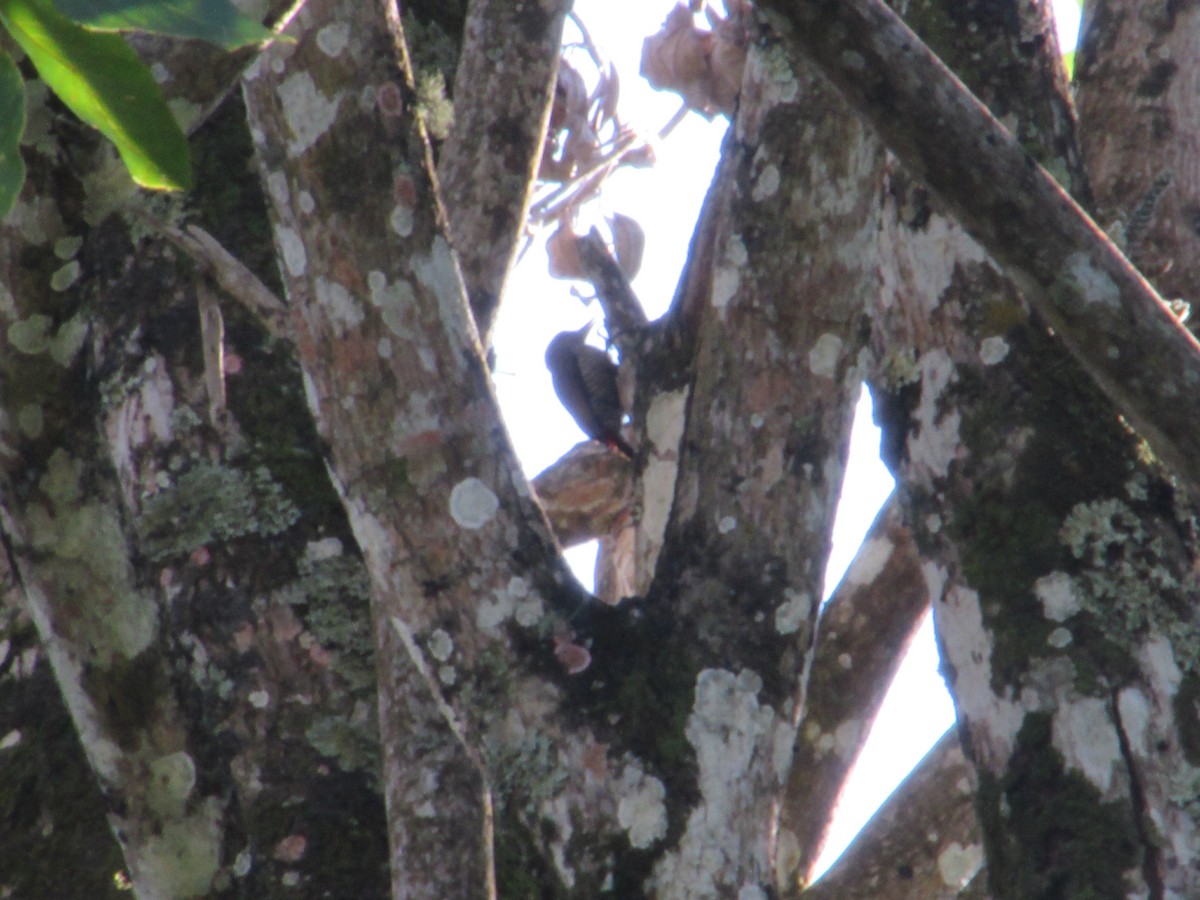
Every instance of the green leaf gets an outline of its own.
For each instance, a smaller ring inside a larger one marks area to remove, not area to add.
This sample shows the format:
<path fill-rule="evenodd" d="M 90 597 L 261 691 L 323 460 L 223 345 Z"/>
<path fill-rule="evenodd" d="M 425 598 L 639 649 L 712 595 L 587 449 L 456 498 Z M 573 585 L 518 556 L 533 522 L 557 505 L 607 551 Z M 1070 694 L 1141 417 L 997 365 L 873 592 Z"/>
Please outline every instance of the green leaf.
<path fill-rule="evenodd" d="M 229 0 L 51 0 L 59 13 L 91 30 L 102 31 L 143 31 L 180 37 L 202 39 L 228 49 L 261 42 L 274 36 L 272 31 L 239 11 Z"/>
<path fill-rule="evenodd" d="M 114 142 L 133 180 L 144 188 L 172 190 L 185 189 L 191 186 L 190 162 L 187 142 L 150 71 L 118 35 L 91 32 L 57 14 L 49 0 L 0 0 L 0 20 L 31 60 L 44 81 L 74 113 Z"/>
<path fill-rule="evenodd" d="M 1063 54 L 1063 61 L 1068 79 L 1073 78 L 1073 73 L 1075 58 L 1075 51 L 1071 50 Z"/>
<path fill-rule="evenodd" d="M 13 60 L 6 54 L 0 54 L 0 218 L 4 217 L 12 208 L 18 196 L 25 179 L 25 166 L 20 153 L 19 142 L 25 126 L 25 97 L 24 82 Z"/>

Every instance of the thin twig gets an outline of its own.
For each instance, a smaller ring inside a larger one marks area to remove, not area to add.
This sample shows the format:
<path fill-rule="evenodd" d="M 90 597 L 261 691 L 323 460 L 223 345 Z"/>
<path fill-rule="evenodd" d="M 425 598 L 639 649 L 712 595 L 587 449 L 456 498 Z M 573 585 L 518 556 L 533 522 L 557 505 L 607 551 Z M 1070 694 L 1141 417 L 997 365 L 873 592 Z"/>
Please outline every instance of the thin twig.
<path fill-rule="evenodd" d="M 210 276 L 228 294 L 252 313 L 273 337 L 290 342 L 291 332 L 285 304 L 249 269 L 228 251 L 209 233 L 197 225 L 189 225 L 185 231 L 155 218 L 142 210 L 131 209 L 130 213 L 155 230 L 190 257 L 205 275 Z"/>

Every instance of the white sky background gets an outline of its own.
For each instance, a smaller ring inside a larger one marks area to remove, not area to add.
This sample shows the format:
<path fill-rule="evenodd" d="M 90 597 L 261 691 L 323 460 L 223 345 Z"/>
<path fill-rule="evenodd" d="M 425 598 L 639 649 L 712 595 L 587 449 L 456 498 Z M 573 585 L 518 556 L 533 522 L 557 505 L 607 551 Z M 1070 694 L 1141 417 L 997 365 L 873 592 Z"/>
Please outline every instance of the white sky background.
<path fill-rule="evenodd" d="M 572 282 L 553 280 L 546 275 L 546 257 L 539 240 L 511 275 L 495 335 L 497 392 L 513 442 L 530 478 L 548 466 L 584 437 L 554 395 L 543 361 L 545 347 L 557 332 L 576 328 L 600 314 L 597 307 L 586 308 L 569 293 Z M 690 238 L 719 153 L 727 122 L 723 117 L 710 122 L 692 113 L 656 149 L 657 163 L 653 169 L 619 171 L 606 186 L 597 212 L 604 215 L 619 212 L 636 219 L 647 233 L 643 267 L 632 284 L 651 319 L 666 312 L 685 263 Z M 819 873 L 832 863 L 874 811 L 953 722 L 954 712 L 937 667 L 932 627 L 927 618 L 895 680 L 839 804 L 826 848 L 816 867 Z M 667 123 L 681 103 L 675 95 L 653 91 L 638 74 L 642 40 L 657 31 L 675 0 L 575 0 L 575 10 L 604 54 L 613 62 L 621 78 L 620 114 L 623 120 L 648 135 Z M 833 549 L 826 573 L 827 596 L 842 576 L 893 483 L 878 457 L 879 433 L 871 421 L 869 397 L 864 393 L 857 415 L 843 495 L 833 535 Z M 1053 0 L 1063 49 L 1073 48 L 1079 20 L 1077 0 Z M 592 544 L 566 553 L 584 584 L 591 584 L 595 550 Z"/>

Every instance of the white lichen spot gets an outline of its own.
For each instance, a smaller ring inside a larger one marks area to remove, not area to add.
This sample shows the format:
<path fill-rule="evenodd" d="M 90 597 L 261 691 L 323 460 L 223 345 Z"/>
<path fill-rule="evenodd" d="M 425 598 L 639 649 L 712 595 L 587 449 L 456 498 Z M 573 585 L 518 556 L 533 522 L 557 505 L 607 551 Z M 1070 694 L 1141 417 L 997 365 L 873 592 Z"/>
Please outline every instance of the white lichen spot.
<path fill-rule="evenodd" d="M 362 323 L 365 314 L 359 303 L 341 283 L 318 276 L 315 283 L 316 300 L 325 307 L 330 322 L 337 336 L 342 337 Z"/>
<path fill-rule="evenodd" d="M 0 751 L 8 750 L 19 745 L 23 739 L 22 732 L 18 729 L 13 729 L 6 733 L 0 740 Z"/>
<path fill-rule="evenodd" d="M 777 193 L 781 182 L 779 169 L 774 164 L 768 164 L 757 177 L 751 193 L 752 199 L 756 202 L 761 202 Z"/>
<path fill-rule="evenodd" d="M 724 249 L 724 255 L 729 264 L 736 268 L 742 268 L 747 264 L 749 258 L 747 249 L 744 242 L 739 235 L 735 234 L 730 236 Z"/>
<path fill-rule="evenodd" d="M 57 239 L 54 243 L 53 248 L 54 255 L 58 258 L 65 261 L 73 258 L 81 247 L 83 239 L 78 236 L 68 236 Z"/>
<path fill-rule="evenodd" d="M 965 715 L 972 721 L 989 722 L 989 727 L 978 746 L 978 751 L 988 768 L 1002 768 L 1007 765 L 1028 710 L 1021 701 L 995 693 L 991 684 L 993 641 L 984 624 L 978 593 L 960 585 L 946 583 L 947 571 L 927 561 L 921 568 L 931 589 L 931 600 L 939 611 L 938 628 L 940 641 L 944 648 L 946 662 L 957 673 L 956 696 L 960 716 Z"/>
<path fill-rule="evenodd" d="M 493 491 L 480 479 L 472 476 L 462 480 L 451 491 L 449 506 L 451 516 L 461 527 L 473 530 L 481 528 L 493 519 L 499 507 L 499 500 Z"/>
<path fill-rule="evenodd" d="M 1113 345 L 1109 345 L 1106 349 L 1106 356 L 1111 360 L 1117 360 L 1120 356 L 1120 352 L 1119 348 Z"/>
<path fill-rule="evenodd" d="M 984 365 L 994 365 L 1002 361 L 1007 355 L 1009 351 L 1009 345 L 1001 336 L 989 336 L 981 342 L 979 353 L 980 358 Z"/>
<path fill-rule="evenodd" d="M 27 437 L 33 439 L 41 436 L 44 420 L 42 407 L 38 404 L 26 404 L 20 407 L 17 416 L 18 429 Z"/>
<path fill-rule="evenodd" d="M 666 834 L 667 820 L 665 801 L 665 788 L 660 780 L 652 776 L 647 776 L 637 765 L 630 764 L 624 771 L 618 788 L 619 796 L 617 812 L 618 822 L 628 835 L 630 843 L 635 849 L 646 849 Z"/>
<path fill-rule="evenodd" d="M 253 854 L 249 847 L 246 847 L 236 855 L 232 868 L 233 873 L 236 878 L 242 878 L 249 874 L 253 865 Z"/>
<path fill-rule="evenodd" d="M 508 592 L 499 590 L 494 593 L 493 599 L 481 601 L 476 613 L 476 624 L 482 630 L 494 636 L 498 636 L 500 632 L 500 626 L 514 613 L 516 599 Z"/>
<path fill-rule="evenodd" d="M 457 680 L 457 676 L 456 669 L 452 666 L 448 665 L 444 665 L 438 668 L 438 678 L 441 683 L 447 686 L 453 686 Z"/>
<path fill-rule="evenodd" d="M 935 603 L 942 599 L 945 589 L 948 574 L 946 569 L 931 561 L 924 561 L 921 565 L 922 574 L 925 581 L 931 602 Z"/>
<path fill-rule="evenodd" d="M 980 870 L 984 861 L 983 847 L 979 844 L 974 844 L 964 847 L 957 842 L 951 842 L 939 855 L 937 860 L 938 870 L 944 884 L 955 890 L 959 890 L 966 886 Z"/>
<path fill-rule="evenodd" d="M 398 203 L 392 210 L 388 217 L 389 225 L 398 236 L 406 238 L 411 236 L 414 226 L 414 212 L 413 207 Z"/>
<path fill-rule="evenodd" d="M 73 317 L 61 325 L 49 344 L 50 353 L 55 362 L 64 367 L 70 364 L 82 347 L 88 332 L 88 326 L 82 314 Z"/>
<path fill-rule="evenodd" d="M 851 654 L 847 653 L 840 653 L 837 658 L 837 663 L 840 668 L 844 670 L 848 670 L 852 668 L 853 664 L 853 659 Z"/>
<path fill-rule="evenodd" d="M 732 531 L 737 527 L 737 521 L 736 517 L 727 515 L 720 518 L 717 523 L 717 529 L 720 534 L 727 534 Z"/>
<path fill-rule="evenodd" d="M 1055 649 L 1062 649 L 1070 645 L 1074 639 L 1071 633 L 1067 628 L 1060 626 L 1051 631 L 1047 638 L 1047 644 Z"/>
<path fill-rule="evenodd" d="M 1165 635 L 1160 635 L 1150 639 L 1140 648 L 1139 657 L 1142 661 L 1143 669 L 1151 675 L 1151 682 L 1157 691 L 1166 696 L 1174 696 L 1178 688 L 1183 676 L 1175 657 L 1175 650 L 1170 638 Z"/>
<path fill-rule="evenodd" d="M 943 392 L 955 378 L 954 363 L 946 351 L 939 348 L 922 355 L 918 363 L 921 374 L 921 396 L 914 417 L 919 424 L 916 434 L 908 439 L 909 458 L 915 465 L 924 465 L 934 476 L 945 476 L 959 446 L 958 432 L 961 417 L 956 409 L 942 417 L 940 411 Z"/>
<path fill-rule="evenodd" d="M 287 870 L 281 878 L 281 885 L 285 887 L 295 887 L 299 886 L 302 880 L 301 874 L 294 870 Z"/>
<path fill-rule="evenodd" d="M 71 260 L 51 274 L 50 283 L 51 290 L 62 292 L 73 284 L 78 278 L 81 272 L 81 268 L 80 263 L 76 260 Z"/>
<path fill-rule="evenodd" d="M 385 336 L 379 339 L 377 343 L 377 352 L 381 359 L 389 359 L 392 357 L 393 347 L 391 339 Z"/>
<path fill-rule="evenodd" d="M 270 704 L 270 696 L 268 691 L 261 689 L 250 692 L 247 699 L 250 704 L 257 709 L 264 709 Z"/>
<path fill-rule="evenodd" d="M 881 536 L 869 538 L 863 542 L 844 577 L 848 585 L 863 585 L 873 583 L 880 574 L 891 557 L 894 547 L 890 539 Z"/>
<path fill-rule="evenodd" d="M 737 895 L 737 900 L 768 900 L 768 897 L 764 890 L 757 884 L 749 884 L 741 887 Z"/>
<path fill-rule="evenodd" d="M 182 815 L 187 800 L 195 787 L 196 779 L 196 767 L 190 755 L 180 751 L 159 757 L 151 762 L 149 768 L 150 783 L 147 795 L 151 808 L 161 816 L 174 817 Z"/>
<path fill-rule="evenodd" d="M 315 202 L 313 196 L 308 191 L 302 190 L 298 196 L 297 204 L 301 212 L 307 215 L 312 214 L 315 209 Z"/>
<path fill-rule="evenodd" d="M 1082 608 L 1082 601 L 1073 586 L 1070 576 L 1061 571 L 1055 571 L 1037 579 L 1034 584 L 1034 593 L 1042 605 L 1045 616 L 1052 621 L 1063 622 Z"/>
<path fill-rule="evenodd" d="M 783 635 L 792 634 L 798 631 L 807 619 L 812 607 L 811 597 L 808 593 L 797 591 L 792 588 L 786 588 L 784 594 L 787 599 L 776 608 L 774 620 L 776 631 Z"/>
<path fill-rule="evenodd" d="M 832 378 L 836 375 L 838 363 L 842 355 L 843 343 L 842 338 L 828 332 L 820 336 L 808 354 L 808 362 L 809 370 L 818 377 Z"/>
<path fill-rule="evenodd" d="M 742 278 L 738 271 L 746 263 L 746 248 L 739 236 L 734 234 L 725 247 L 725 263 L 717 266 L 713 276 L 713 307 L 724 313 L 726 307 L 737 294 Z"/>
<path fill-rule="evenodd" d="M 1107 702 L 1098 698 L 1082 697 L 1073 700 L 1062 707 L 1054 720 L 1052 743 L 1062 754 L 1069 766 L 1079 769 L 1104 795 L 1111 787 L 1114 770 L 1122 756 L 1115 726 L 1110 717 Z"/>
<path fill-rule="evenodd" d="M 311 563 L 341 557 L 345 551 L 341 539 L 334 537 L 327 537 L 322 539 L 308 542 L 305 547 L 304 558 Z"/>
<path fill-rule="evenodd" d="M 455 340 L 471 343 L 477 338 L 464 302 L 465 290 L 457 259 L 450 245 L 441 235 L 433 237 L 428 255 L 414 254 L 411 258 L 411 264 L 418 283 L 434 296 L 444 331 Z"/>
<path fill-rule="evenodd" d="M 760 429 L 765 423 L 765 418 L 759 413 L 753 413 L 750 418 L 751 427 L 756 430 Z"/>
<path fill-rule="evenodd" d="M 842 64 L 847 68 L 856 71 L 860 71 L 866 67 L 866 59 L 860 54 L 851 50 L 842 51 L 841 58 Z"/>
<path fill-rule="evenodd" d="M 431 656 L 439 662 L 446 662 L 453 652 L 454 646 L 452 638 L 444 629 L 438 628 L 431 633 L 428 640 L 428 647 Z"/>
<path fill-rule="evenodd" d="M 925 518 L 925 528 L 932 534 L 936 534 L 940 532 L 942 525 L 942 521 L 941 516 L 935 513 L 932 513 Z"/>
<path fill-rule="evenodd" d="M 794 753 L 797 729 L 785 720 L 777 723 L 774 739 L 772 755 L 772 765 L 777 780 L 780 785 L 785 784 L 790 774 Z"/>
<path fill-rule="evenodd" d="M 851 759 L 858 751 L 865 724 L 861 719 L 851 718 L 840 722 L 833 734 L 833 748 L 839 757 L 843 759 Z"/>
<path fill-rule="evenodd" d="M 157 84 L 164 84 L 170 77 L 170 70 L 161 62 L 155 62 L 150 66 L 150 70 L 152 77 Z"/>
<path fill-rule="evenodd" d="M 421 346 L 417 348 L 417 357 L 424 370 L 432 374 L 437 372 L 437 358 L 433 350 L 426 346 Z"/>
<path fill-rule="evenodd" d="M 326 55 L 330 57 L 337 57 L 344 50 L 348 43 L 350 34 L 350 27 L 347 23 L 330 24 L 322 29 L 317 34 L 316 42 L 319 49 Z"/>
<path fill-rule="evenodd" d="M 749 54 L 746 61 L 746 68 L 752 71 L 751 77 L 761 83 L 762 97 L 762 106 L 766 109 L 771 109 L 780 104 L 793 102 L 800 94 L 801 86 L 792 67 L 792 59 L 779 44 L 771 44 L 765 47 L 756 47 L 754 52 Z"/>
<path fill-rule="evenodd" d="M 140 845 L 136 857 L 136 868 L 148 884 L 157 885 L 161 896 L 193 897 L 211 895 L 214 881 L 219 871 L 225 814 L 217 798 L 209 798 L 188 811 L 186 817 L 164 822 Z"/>
<path fill-rule="evenodd" d="M 1086 303 L 1098 303 L 1115 309 L 1120 307 L 1120 289 L 1108 274 L 1094 265 L 1086 253 L 1076 252 L 1067 256 L 1064 268 L 1067 277 L 1074 281 L 1083 295 L 1082 299 Z"/>
<path fill-rule="evenodd" d="M 760 705 L 758 694 L 762 687 L 762 677 L 747 668 L 737 674 L 723 669 L 704 669 L 697 675 L 694 704 L 684 733 L 694 750 L 701 799 L 691 813 L 677 849 L 666 855 L 655 868 L 653 882 L 658 897 L 719 896 L 718 874 L 745 852 L 757 853 L 756 863 L 767 872 L 769 864 L 764 852 L 741 845 L 744 838 L 729 829 L 747 807 L 759 800 L 757 784 L 768 772 L 779 718 L 771 708 Z"/>
<path fill-rule="evenodd" d="M 417 333 L 406 324 L 406 319 L 417 306 L 415 290 L 407 280 L 400 279 L 389 285 L 385 274 L 373 269 L 367 276 L 370 302 L 379 309 L 384 325 L 394 336 L 410 340 L 415 339 Z"/>
<path fill-rule="evenodd" d="M 329 99 L 321 93 L 309 73 L 299 72 L 287 77 L 277 89 L 286 123 L 293 137 L 287 146 L 290 156 L 298 156 L 307 150 L 328 130 L 335 120 L 340 98 Z"/>
<path fill-rule="evenodd" d="M 300 277 L 305 273 L 307 266 L 306 250 L 298 233 L 292 229 L 282 225 L 276 228 L 276 239 L 288 273 L 294 277 Z"/>
<path fill-rule="evenodd" d="M 516 602 L 513 611 L 514 620 L 521 626 L 529 628 L 536 626 L 541 620 L 545 614 L 544 603 L 539 595 L 531 595 Z"/>
<path fill-rule="evenodd" d="M 50 346 L 50 325 L 53 319 L 40 312 L 36 312 L 30 316 L 8 325 L 8 342 L 21 353 L 31 356 L 35 356 Z"/>
<path fill-rule="evenodd" d="M 281 206 L 287 205 L 290 199 L 290 190 L 287 177 L 284 172 L 277 170 L 269 172 L 266 180 L 268 192 L 274 202 Z"/>
<path fill-rule="evenodd" d="M 1149 748 L 1149 736 L 1153 713 L 1150 703 L 1145 693 L 1138 688 L 1130 686 L 1120 691 L 1117 698 L 1117 702 L 1122 730 L 1131 748 L 1138 757 L 1145 757 Z"/>
<path fill-rule="evenodd" d="M 426 800 L 413 810 L 415 815 L 420 818 L 431 819 L 435 817 L 437 813 L 432 801 Z"/>

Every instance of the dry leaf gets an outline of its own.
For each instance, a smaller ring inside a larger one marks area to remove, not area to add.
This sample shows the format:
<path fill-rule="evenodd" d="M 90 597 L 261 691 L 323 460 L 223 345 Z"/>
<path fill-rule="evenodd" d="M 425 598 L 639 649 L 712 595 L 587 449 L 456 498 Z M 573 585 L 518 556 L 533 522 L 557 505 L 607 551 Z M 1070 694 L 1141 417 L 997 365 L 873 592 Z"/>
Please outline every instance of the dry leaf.
<path fill-rule="evenodd" d="M 583 269 L 577 246 L 577 239 L 571 228 L 561 222 L 547 241 L 546 248 L 548 259 L 548 272 L 552 277 L 562 279 L 580 279 L 584 277 Z"/>
<path fill-rule="evenodd" d="M 621 164 L 630 166 L 634 168 L 649 168 L 654 166 L 656 162 L 656 154 L 651 143 L 643 143 L 624 153 L 620 160 Z"/>
<path fill-rule="evenodd" d="M 645 244 L 645 231 L 636 220 L 618 213 L 609 218 L 608 222 L 613 236 L 613 250 L 618 264 L 626 279 L 631 280 L 636 276 L 641 267 Z"/>
<path fill-rule="evenodd" d="M 659 32 L 644 41 L 641 62 L 641 73 L 654 88 L 679 93 L 690 108 L 709 117 L 717 113 L 732 114 L 742 78 L 747 41 L 746 24 L 749 20 L 750 4 L 731 0 L 729 18 L 723 18 L 706 8 L 712 31 L 700 30 L 694 23 L 692 10 L 682 4 L 672 8 Z"/>
<path fill-rule="evenodd" d="M 550 129 L 552 133 L 565 128 L 571 128 L 575 122 L 585 120 L 589 103 L 586 86 L 583 77 L 565 60 L 560 60 L 559 70 L 554 99 L 551 110 Z"/>

